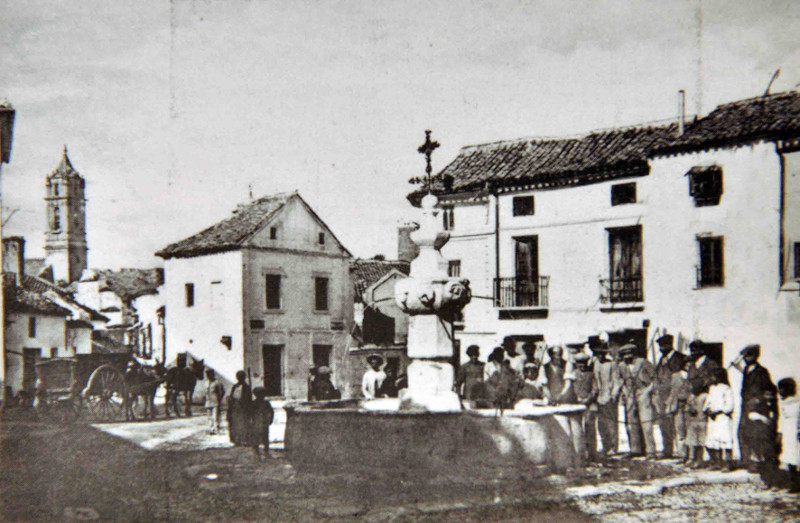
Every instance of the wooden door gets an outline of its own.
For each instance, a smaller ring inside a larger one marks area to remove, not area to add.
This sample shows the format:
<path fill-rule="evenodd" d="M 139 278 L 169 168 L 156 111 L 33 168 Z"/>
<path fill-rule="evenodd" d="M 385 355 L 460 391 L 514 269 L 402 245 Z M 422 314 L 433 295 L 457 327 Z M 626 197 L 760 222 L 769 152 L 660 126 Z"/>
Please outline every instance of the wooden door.
<path fill-rule="evenodd" d="M 283 345 L 262 345 L 263 369 L 263 385 L 265 388 L 268 396 L 282 396 L 282 363 Z"/>

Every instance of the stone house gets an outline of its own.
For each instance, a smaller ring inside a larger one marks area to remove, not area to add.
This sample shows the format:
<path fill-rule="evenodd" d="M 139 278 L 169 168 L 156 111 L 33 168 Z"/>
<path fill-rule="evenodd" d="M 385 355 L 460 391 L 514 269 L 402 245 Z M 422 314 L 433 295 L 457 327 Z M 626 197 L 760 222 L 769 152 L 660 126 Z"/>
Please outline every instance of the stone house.
<path fill-rule="evenodd" d="M 67 342 L 67 320 L 70 316 L 70 311 L 58 305 L 43 295 L 17 284 L 14 273 L 3 273 L 4 308 L 3 313 L 4 331 L 3 356 L 5 372 L 4 389 L 7 395 L 13 395 L 22 390 L 32 394 L 36 378 L 35 364 L 41 358 L 63 355 Z"/>
<path fill-rule="evenodd" d="M 354 293 L 354 322 L 348 350 L 349 358 L 349 369 L 346 381 L 352 398 L 360 396 L 361 379 L 367 368 L 366 357 L 373 353 L 380 354 L 384 359 L 386 367 L 392 367 L 397 375 L 405 374 L 408 364 L 407 349 L 409 318 L 407 314 L 400 310 L 394 299 L 394 288 L 396 282 L 407 277 L 410 269 L 410 262 L 402 260 L 390 261 L 379 259 L 357 259 L 352 261 L 350 269 Z"/>
<path fill-rule="evenodd" d="M 474 298 L 464 311 L 464 329 L 459 334 L 462 347 L 478 343 L 484 358 L 494 344 L 543 340 L 548 343 L 580 342 L 601 331 L 609 332 L 613 343 L 633 338 L 653 357 L 653 339 L 662 332 L 672 333 L 684 349 L 690 340 L 699 338 L 708 344 L 717 359 L 726 363 L 736 358 L 744 344 L 761 342 L 762 360 L 776 379 L 789 375 L 798 376 L 800 361 L 794 343 L 800 333 L 800 210 L 800 92 L 788 92 L 725 104 L 693 122 L 598 131 L 580 137 L 559 139 L 519 139 L 465 147 L 435 178 L 434 190 L 440 197 L 442 226 L 452 237 L 442 250 L 452 269 L 470 280 Z M 424 192 L 416 191 L 408 197 L 415 203 Z M 739 373 L 732 372 L 732 385 L 738 386 Z"/>
<path fill-rule="evenodd" d="M 304 400 L 307 396 L 309 369 L 316 364 L 331 367 L 335 383 L 346 365 L 347 337 L 353 320 L 352 289 L 349 273 L 351 255 L 322 220 L 297 192 L 267 196 L 238 207 L 230 217 L 188 238 L 170 245 L 155 254 L 165 259 L 166 351 L 168 363 L 183 353 L 202 359 L 226 381 L 233 382 L 237 370 L 249 370 L 254 385 L 264 384 L 270 396 Z"/>
<path fill-rule="evenodd" d="M 35 375 L 35 363 L 39 358 L 66 357 L 105 350 L 103 344 L 98 345 L 94 338 L 95 329 L 103 329 L 108 318 L 91 308 L 77 302 L 69 292 L 44 279 L 25 273 L 26 261 L 24 257 L 24 239 L 20 237 L 8 237 L 3 240 L 3 271 L 5 299 L 4 318 L 6 328 L 4 332 L 5 363 L 8 371 L 6 384 L 15 390 L 32 385 Z"/>
<path fill-rule="evenodd" d="M 111 319 L 105 328 L 107 338 L 115 339 L 118 343 L 129 347 L 139 357 L 146 360 L 164 359 L 165 355 L 164 346 L 164 303 L 161 295 L 164 279 L 163 269 L 159 268 L 146 269 L 125 268 L 118 270 L 96 269 L 88 269 L 83 272 L 79 281 L 73 282 L 70 286 L 76 300 L 83 304 L 97 309 Z"/>

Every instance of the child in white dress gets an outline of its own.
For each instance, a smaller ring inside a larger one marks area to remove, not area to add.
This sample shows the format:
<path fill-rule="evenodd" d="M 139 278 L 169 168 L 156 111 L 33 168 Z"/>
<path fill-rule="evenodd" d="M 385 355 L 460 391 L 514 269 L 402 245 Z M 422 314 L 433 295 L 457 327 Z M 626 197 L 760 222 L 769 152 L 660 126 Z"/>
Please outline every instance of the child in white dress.
<path fill-rule="evenodd" d="M 792 378 L 784 378 L 777 383 L 780 396 L 780 413 L 778 425 L 778 431 L 781 444 L 780 467 L 788 471 L 788 481 L 786 486 L 795 492 L 800 490 L 800 474 L 797 470 L 800 466 L 800 399 L 797 395 L 797 388 L 796 381 Z"/>
<path fill-rule="evenodd" d="M 732 390 L 728 383 L 727 372 L 719 367 L 713 375 L 714 382 L 710 387 L 703 409 L 707 416 L 706 447 L 711 457 L 711 469 L 721 469 L 726 467 L 731 470 L 732 464 L 733 434 L 731 417 L 734 405 L 733 394 Z"/>

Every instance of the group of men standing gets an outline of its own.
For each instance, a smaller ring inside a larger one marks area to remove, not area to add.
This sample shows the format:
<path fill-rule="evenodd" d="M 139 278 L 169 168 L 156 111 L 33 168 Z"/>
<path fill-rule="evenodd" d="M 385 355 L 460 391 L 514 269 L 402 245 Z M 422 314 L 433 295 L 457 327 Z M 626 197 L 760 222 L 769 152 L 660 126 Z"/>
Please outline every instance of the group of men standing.
<path fill-rule="evenodd" d="M 620 415 L 623 411 L 631 456 L 645 456 L 649 459 L 680 457 L 703 467 L 705 450 L 712 458 L 732 455 L 734 429 L 731 424 L 733 401 L 725 370 L 708 352 L 708 346 L 699 340 L 691 342 L 688 356 L 674 349 L 674 336 L 665 333 L 656 340 L 659 351 L 655 362 L 648 361 L 644 352 L 632 342 L 621 345 L 614 359 L 608 343 L 595 335 L 588 339 L 589 355 L 582 344 L 571 348 L 566 358 L 562 347 L 548 347 L 549 361 L 544 362 L 534 357 L 520 366 L 515 348 L 505 349 L 506 358 L 502 359 L 503 348 L 494 349 L 487 363 L 479 362 L 479 347 L 471 346 L 466 350 L 470 360 L 457 371 L 456 388 L 466 405 L 480 406 L 487 393 L 490 376 L 505 369 L 518 377 L 516 399 L 525 398 L 545 400 L 548 404 L 575 403 L 586 405 L 581 423 L 586 443 L 586 457 L 590 460 L 618 452 Z M 776 407 L 775 388 L 766 369 L 757 362 L 761 347 L 754 345 L 745 348 L 740 359 L 733 364 L 744 374 L 742 390 L 742 417 L 737 431 L 744 465 L 753 467 L 755 462 L 774 461 Z M 657 453 L 654 429 L 658 425 L 663 445 L 661 455 Z M 523 346 L 523 353 L 535 354 L 531 346 Z"/>

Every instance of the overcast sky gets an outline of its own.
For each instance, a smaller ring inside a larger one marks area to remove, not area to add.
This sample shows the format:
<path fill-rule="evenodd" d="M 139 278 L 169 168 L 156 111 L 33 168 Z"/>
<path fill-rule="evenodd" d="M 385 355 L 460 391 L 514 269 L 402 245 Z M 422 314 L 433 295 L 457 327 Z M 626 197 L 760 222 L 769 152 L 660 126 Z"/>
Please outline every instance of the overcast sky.
<path fill-rule="evenodd" d="M 65 143 L 74 166 L 86 179 L 89 264 L 93 267 L 146 267 L 161 264 L 152 253 L 223 218 L 248 198 L 248 184 L 256 196 L 297 189 L 355 256 L 396 255 L 396 221 L 410 214 L 408 178 L 424 173 L 424 160 L 416 151 L 428 128 L 442 145 L 432 160 L 437 171 L 451 161 L 463 145 L 529 136 L 561 136 L 676 117 L 677 91 L 686 88 L 689 110 L 706 113 L 718 104 L 762 94 L 776 68 L 782 68 L 772 92 L 793 89 L 800 83 L 800 1 L 705 1 L 673 1 L 417 1 L 211 1 L 165 0 L 45 2 L 23 0 L 7 3 L 0 16 L 0 99 L 7 97 L 17 110 L 12 161 L 2 169 L 5 215 L 16 208 L 3 233 L 26 236 L 29 256 L 43 256 L 44 177 L 57 166 Z"/>

